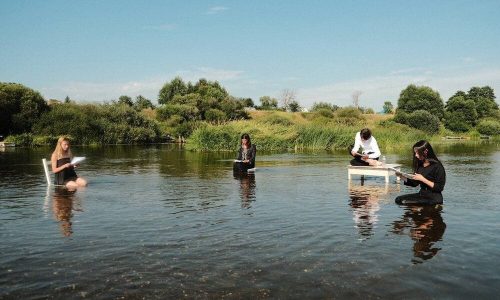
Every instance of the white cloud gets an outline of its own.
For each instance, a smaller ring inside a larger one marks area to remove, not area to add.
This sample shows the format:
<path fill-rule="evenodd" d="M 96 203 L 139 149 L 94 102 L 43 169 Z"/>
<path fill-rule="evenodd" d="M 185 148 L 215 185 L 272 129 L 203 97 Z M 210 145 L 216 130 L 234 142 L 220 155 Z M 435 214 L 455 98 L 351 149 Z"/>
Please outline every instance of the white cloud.
<path fill-rule="evenodd" d="M 347 106 L 352 104 L 352 94 L 355 90 L 359 90 L 363 92 L 359 99 L 360 105 L 366 107 L 373 107 L 376 111 L 383 106 L 384 101 L 390 101 L 396 104 L 399 97 L 400 92 L 410 84 L 423 85 L 428 86 L 439 92 L 444 102 L 458 90 L 462 90 L 466 91 L 474 86 L 483 86 L 488 85 L 498 92 L 500 89 L 500 69 L 485 69 L 472 72 L 452 73 L 443 73 L 438 70 L 432 71 L 422 69 L 411 75 L 404 74 L 405 72 L 394 72 L 387 76 L 381 76 L 334 83 L 322 86 L 307 88 L 302 88 L 297 90 L 297 96 L 302 105 L 307 107 L 311 106 L 315 102 L 328 102 L 342 106 Z"/>
<path fill-rule="evenodd" d="M 222 81 L 227 82 L 238 80 L 243 72 L 241 71 L 227 70 L 204 67 L 200 67 L 192 70 L 186 70 L 160 76 L 137 81 L 119 82 L 75 82 L 59 83 L 57 87 L 43 87 L 40 90 L 46 99 L 57 99 L 61 100 L 68 96 L 72 99 L 86 102 L 90 101 L 97 102 L 108 101 L 116 99 L 122 95 L 127 95 L 133 98 L 139 95 L 141 95 L 155 102 L 157 99 L 159 91 L 166 82 L 168 82 L 177 76 L 179 76 L 186 82 L 190 81 L 194 83 L 201 78 L 205 78 L 211 81 L 218 81 L 225 85 Z"/>
<path fill-rule="evenodd" d="M 220 6 L 216 6 L 209 8 L 209 10 L 205 13 L 210 15 L 217 14 L 221 13 L 229 9 L 228 7 Z"/>

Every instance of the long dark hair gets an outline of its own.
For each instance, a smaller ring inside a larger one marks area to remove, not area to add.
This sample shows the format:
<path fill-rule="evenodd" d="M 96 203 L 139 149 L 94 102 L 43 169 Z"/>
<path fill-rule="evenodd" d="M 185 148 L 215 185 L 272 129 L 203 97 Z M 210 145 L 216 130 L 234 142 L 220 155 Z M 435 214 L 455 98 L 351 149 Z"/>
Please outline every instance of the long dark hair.
<path fill-rule="evenodd" d="M 246 139 L 248 142 L 247 146 L 250 147 L 251 147 L 251 140 L 249 134 L 246 133 L 242 134 L 240 141 L 240 144 L 242 139 Z"/>
<path fill-rule="evenodd" d="M 415 173 L 419 167 L 422 166 L 426 158 L 429 162 L 440 162 L 435 153 L 431 145 L 428 141 L 424 140 L 421 140 L 414 144 L 412 148 L 413 152 L 412 151 L 413 159 L 413 169 Z M 415 156 L 415 152 L 419 154 L 419 157 L 424 160 L 420 160 Z"/>

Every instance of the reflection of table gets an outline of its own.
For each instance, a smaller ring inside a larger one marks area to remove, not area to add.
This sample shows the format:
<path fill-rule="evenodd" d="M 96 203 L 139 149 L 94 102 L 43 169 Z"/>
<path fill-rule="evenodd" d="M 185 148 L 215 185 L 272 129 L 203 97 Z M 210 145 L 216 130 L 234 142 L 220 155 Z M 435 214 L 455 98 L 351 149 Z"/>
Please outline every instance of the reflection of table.
<path fill-rule="evenodd" d="M 381 176 L 385 177 L 385 182 L 389 182 L 389 175 L 395 175 L 394 171 L 388 168 L 393 168 L 399 171 L 402 165 L 398 164 L 386 164 L 383 166 L 348 166 L 348 180 L 351 180 L 351 175 L 361 175 L 362 177 L 366 175 L 369 176 Z M 397 175 L 397 180 L 401 179 Z"/>

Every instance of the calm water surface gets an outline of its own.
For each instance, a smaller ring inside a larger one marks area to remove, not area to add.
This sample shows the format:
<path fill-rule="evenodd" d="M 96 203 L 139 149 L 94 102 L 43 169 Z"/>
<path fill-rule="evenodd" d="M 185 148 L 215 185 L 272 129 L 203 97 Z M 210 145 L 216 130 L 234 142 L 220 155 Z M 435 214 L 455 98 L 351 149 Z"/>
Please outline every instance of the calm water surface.
<path fill-rule="evenodd" d="M 49 158 L 51 149 L 5 149 L 0 155 L 0 299 L 162 298 L 413 298 L 498 298 L 500 290 L 500 194 L 500 147 L 492 144 L 445 144 L 435 147 L 447 171 L 447 182 L 444 194 L 445 204 L 441 207 L 412 208 L 393 204 L 396 195 L 418 191 L 392 181 L 386 185 L 383 178 L 369 177 L 362 181 L 357 176 L 349 185 L 346 166 L 349 159 L 344 152 L 257 154 L 257 172 L 252 176 L 233 177 L 231 161 L 236 153 L 192 153 L 171 145 L 146 146 L 72 147 L 75 155 L 88 157 L 77 171 L 90 182 L 89 187 L 74 193 L 46 186 L 41 157 Z M 411 159 L 407 153 L 388 153 L 388 163 L 401 163 L 406 171 L 410 170 Z"/>

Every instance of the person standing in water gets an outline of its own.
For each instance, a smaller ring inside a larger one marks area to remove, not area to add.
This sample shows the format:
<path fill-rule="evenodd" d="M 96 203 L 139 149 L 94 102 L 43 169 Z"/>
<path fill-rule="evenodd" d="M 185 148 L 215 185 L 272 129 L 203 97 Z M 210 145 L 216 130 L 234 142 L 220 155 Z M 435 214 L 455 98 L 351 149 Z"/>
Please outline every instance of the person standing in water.
<path fill-rule="evenodd" d="M 413 145 L 413 170 L 415 174 L 411 179 L 404 176 L 402 176 L 405 185 L 416 187 L 416 186 L 420 185 L 421 189 L 418 193 L 402 195 L 397 197 L 394 201 L 398 204 L 423 205 L 428 205 L 443 204 L 443 199 L 442 192 L 446 182 L 446 175 L 444 167 L 437 157 L 430 143 L 424 140 L 421 140 Z"/>
<path fill-rule="evenodd" d="M 74 169 L 76 167 L 70 163 L 73 157 L 72 153 L 70 149 L 70 143 L 67 137 L 62 136 L 58 140 L 56 147 L 51 157 L 51 164 L 53 173 L 55 173 L 55 185 L 65 185 L 68 189 L 73 190 L 79 187 L 87 186 L 87 182 L 85 179 L 78 177 Z"/>
<path fill-rule="evenodd" d="M 241 142 L 240 147 L 238 151 L 238 155 L 237 159 L 234 163 L 233 170 L 239 172 L 246 172 L 250 169 L 254 168 L 255 166 L 256 146 L 252 143 L 249 135 L 245 133 L 241 137 Z"/>

